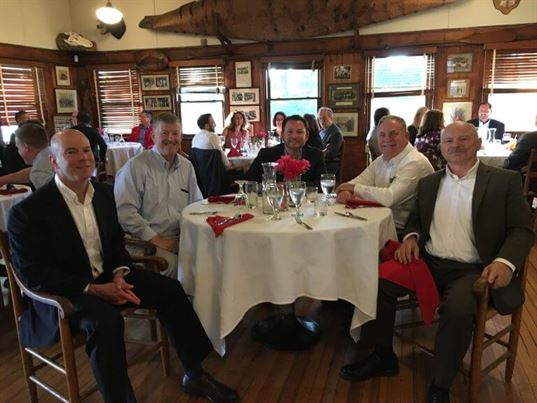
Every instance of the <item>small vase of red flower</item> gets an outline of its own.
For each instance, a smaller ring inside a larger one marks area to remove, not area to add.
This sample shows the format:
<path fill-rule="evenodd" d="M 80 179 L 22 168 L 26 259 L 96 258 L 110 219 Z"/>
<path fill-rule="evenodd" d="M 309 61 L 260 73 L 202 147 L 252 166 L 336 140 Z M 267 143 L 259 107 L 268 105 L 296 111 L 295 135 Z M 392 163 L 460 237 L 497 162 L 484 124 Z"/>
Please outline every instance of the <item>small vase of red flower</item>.
<path fill-rule="evenodd" d="M 309 161 L 304 159 L 296 159 L 289 155 L 285 155 L 276 161 L 277 164 L 275 168 L 275 172 L 283 172 L 284 182 L 290 182 L 300 180 L 300 175 L 304 173 L 309 169 L 311 165 Z M 285 194 L 281 209 L 283 211 L 287 211 L 289 202 L 288 201 L 288 196 L 287 185 Z"/>

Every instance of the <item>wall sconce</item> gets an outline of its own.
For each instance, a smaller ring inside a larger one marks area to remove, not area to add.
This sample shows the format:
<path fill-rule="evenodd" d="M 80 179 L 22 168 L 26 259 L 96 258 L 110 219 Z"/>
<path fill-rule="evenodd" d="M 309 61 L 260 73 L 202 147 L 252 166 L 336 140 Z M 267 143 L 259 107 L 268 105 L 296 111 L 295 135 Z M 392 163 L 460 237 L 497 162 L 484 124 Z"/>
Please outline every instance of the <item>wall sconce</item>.
<path fill-rule="evenodd" d="M 120 22 L 123 18 L 123 14 L 117 9 L 113 7 L 110 1 L 107 1 L 105 6 L 100 8 L 96 10 L 96 15 L 99 21 L 105 24 L 110 25 L 116 24 Z"/>

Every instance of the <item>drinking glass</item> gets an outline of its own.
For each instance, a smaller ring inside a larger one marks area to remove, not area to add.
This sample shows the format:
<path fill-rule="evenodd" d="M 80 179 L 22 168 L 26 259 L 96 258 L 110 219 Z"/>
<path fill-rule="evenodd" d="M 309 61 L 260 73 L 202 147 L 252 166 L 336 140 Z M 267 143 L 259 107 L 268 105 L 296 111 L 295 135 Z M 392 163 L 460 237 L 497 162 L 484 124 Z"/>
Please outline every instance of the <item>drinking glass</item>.
<path fill-rule="evenodd" d="M 248 182 L 249 181 L 243 180 L 235 180 L 234 182 L 239 185 L 239 191 L 236 195 L 234 201 L 234 205 L 239 206 L 246 205 L 248 199 L 247 195 L 244 191 L 244 184 Z"/>
<path fill-rule="evenodd" d="M 258 191 L 258 183 L 255 181 L 247 181 L 244 185 L 245 192 L 247 196 L 247 204 L 248 208 L 252 209 L 257 207 Z"/>
<path fill-rule="evenodd" d="M 315 186 L 308 186 L 306 189 L 306 197 L 307 201 L 311 204 L 314 204 L 318 197 L 318 188 Z"/>
<path fill-rule="evenodd" d="M 331 197 L 335 188 L 336 178 L 335 179 L 335 174 L 321 174 L 321 181 L 320 179 L 321 188 L 326 198 L 327 198 Z"/>
<path fill-rule="evenodd" d="M 294 181 L 288 183 L 289 195 L 296 207 L 296 216 L 298 217 L 304 215 L 300 211 L 301 204 L 304 197 L 306 193 L 306 182 L 302 181 Z"/>
<path fill-rule="evenodd" d="M 267 182 L 265 185 L 265 191 L 270 204 L 273 210 L 273 215 L 267 220 L 272 220 L 277 221 L 282 219 L 279 215 L 279 207 L 281 206 L 284 196 L 284 188 L 283 184 L 274 182 Z"/>

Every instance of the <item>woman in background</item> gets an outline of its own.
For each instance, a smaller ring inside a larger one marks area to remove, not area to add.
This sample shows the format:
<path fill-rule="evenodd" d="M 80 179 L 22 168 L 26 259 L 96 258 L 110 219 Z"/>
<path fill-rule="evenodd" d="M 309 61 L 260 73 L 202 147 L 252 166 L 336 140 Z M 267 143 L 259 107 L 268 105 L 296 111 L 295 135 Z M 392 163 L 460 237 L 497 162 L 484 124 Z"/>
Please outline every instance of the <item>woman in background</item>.
<path fill-rule="evenodd" d="M 231 148 L 231 138 L 237 138 L 238 142 L 235 148 L 240 149 L 248 142 L 248 132 L 245 128 L 247 124 L 247 120 L 243 112 L 238 111 L 233 113 L 230 123 L 226 126 L 223 132 L 223 135 L 225 139 L 224 148 Z"/>
<path fill-rule="evenodd" d="M 279 111 L 275 113 L 272 121 L 273 127 L 275 127 L 271 134 L 275 137 L 281 139 L 282 133 L 282 126 L 283 122 L 287 116 L 284 112 L 280 111 Z"/>
<path fill-rule="evenodd" d="M 425 106 L 421 106 L 423 107 L 418 108 L 416 112 L 414 117 L 413 122 L 409 127 L 408 125 L 409 139 L 410 142 L 413 146 L 415 143 L 416 137 L 423 117 L 425 113 L 429 110 L 429 108 Z"/>
<path fill-rule="evenodd" d="M 320 135 L 320 129 L 315 115 L 311 114 L 304 114 L 304 118 L 308 125 L 308 130 L 309 136 L 306 144 L 321 150 L 323 149 L 322 142 Z"/>
<path fill-rule="evenodd" d="M 441 131 L 444 127 L 444 120 L 442 111 L 432 109 L 426 112 L 422 120 L 422 122 L 417 134 L 415 145 L 416 149 L 427 157 L 436 171 L 445 167 L 446 163 L 441 154 L 440 147 L 440 137 Z"/>

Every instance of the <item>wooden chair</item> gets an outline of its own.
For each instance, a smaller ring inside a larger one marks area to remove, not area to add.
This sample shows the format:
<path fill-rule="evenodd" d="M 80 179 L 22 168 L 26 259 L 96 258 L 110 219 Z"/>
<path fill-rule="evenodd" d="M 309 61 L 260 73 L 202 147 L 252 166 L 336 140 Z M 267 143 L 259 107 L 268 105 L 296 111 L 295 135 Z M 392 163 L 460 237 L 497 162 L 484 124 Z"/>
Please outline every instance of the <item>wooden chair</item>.
<path fill-rule="evenodd" d="M 365 145 L 365 149 L 364 149 L 366 156 L 366 167 L 367 167 L 371 164 L 372 160 L 372 157 L 368 143 L 366 141 Z"/>
<path fill-rule="evenodd" d="M 108 179 L 105 162 L 99 161 L 100 162 L 96 162 L 96 173 L 95 180 L 100 183 L 106 183 Z"/>
<path fill-rule="evenodd" d="M 482 377 L 490 372 L 502 363 L 506 361 L 505 382 L 511 382 L 517 351 L 523 307 L 518 308 L 512 315 L 509 322 L 505 325 L 496 323 L 487 329 L 486 325 L 488 321 L 500 315 L 490 303 L 490 288 L 486 280 L 480 278 L 474 283 L 473 290 L 478 299 L 478 311 L 476 317 L 470 356 L 470 367 L 461 366 L 461 371 L 469 380 L 468 398 L 471 403 L 478 401 L 480 383 Z M 404 334 L 402 330 L 424 325 L 421 320 L 408 323 L 396 324 L 395 335 L 415 345 L 422 351 L 431 356 L 433 355 L 433 349 Z M 505 349 L 504 353 L 488 364 L 484 365 L 483 360 L 483 351 L 494 345 L 500 346 Z M 415 296 L 411 294 L 408 298 L 398 301 L 397 311 L 416 309 L 418 305 Z M 537 251 L 535 245 L 530 252 L 520 276 L 523 291 L 525 291 L 526 279 L 530 264 L 530 256 Z M 503 339 L 508 335 L 508 341 Z M 495 332 L 490 332 L 493 328 Z"/>
<path fill-rule="evenodd" d="M 85 339 L 82 334 L 76 335 L 72 334 L 69 322 L 75 311 L 70 301 L 64 297 L 47 293 L 30 291 L 22 282 L 13 267 L 6 233 L 0 231 L 0 251 L 5 260 L 10 286 L 10 290 L 17 331 L 20 340 L 20 328 L 19 320 L 24 310 L 23 296 L 30 299 L 49 305 L 57 309 L 60 338 L 60 349 L 55 348 L 41 349 L 36 349 L 25 346 L 19 342 L 19 346 L 25 378 L 31 402 L 38 402 L 37 385 L 63 402 L 79 402 L 94 392 L 98 388 L 94 385 L 81 394 L 79 385 L 75 357 L 75 350 L 85 344 Z M 149 352 L 160 351 L 165 376 L 169 374 L 169 353 L 168 340 L 159 321 L 159 338 L 151 342 L 151 348 Z M 67 392 L 66 396 L 46 382 L 42 377 L 41 370 L 49 366 L 62 374 L 65 378 L 67 386 Z M 144 264 L 151 271 L 161 271 L 166 269 L 167 264 L 164 259 L 153 256 L 132 256 L 133 261 Z M 134 317 L 146 320 L 155 321 L 157 317 L 146 314 L 138 314 L 135 309 L 126 309 L 121 312 L 126 317 Z"/>
<path fill-rule="evenodd" d="M 525 178 L 523 188 L 523 193 L 526 197 L 529 204 L 532 209 L 533 200 L 537 195 L 535 191 L 531 189 L 532 182 L 537 180 L 537 149 L 532 149 L 529 157 L 527 165 L 521 170 Z"/>

